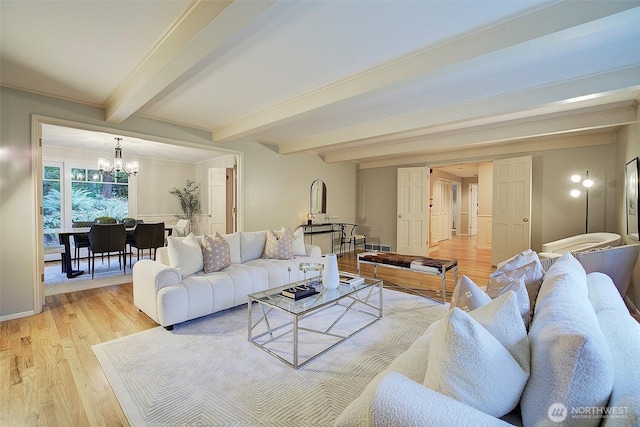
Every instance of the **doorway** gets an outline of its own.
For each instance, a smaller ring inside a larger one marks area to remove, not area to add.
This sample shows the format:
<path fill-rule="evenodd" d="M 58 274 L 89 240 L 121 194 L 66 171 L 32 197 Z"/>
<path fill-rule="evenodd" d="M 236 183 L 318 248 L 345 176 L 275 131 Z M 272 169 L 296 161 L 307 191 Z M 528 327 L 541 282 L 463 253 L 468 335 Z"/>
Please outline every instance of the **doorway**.
<path fill-rule="evenodd" d="M 203 159 L 217 157 L 222 155 L 233 156 L 237 159 L 237 170 L 241 170 L 243 158 L 242 153 L 234 150 L 223 149 L 177 140 L 124 131 L 116 129 L 36 115 L 33 114 L 31 143 L 32 149 L 32 179 L 34 183 L 34 199 L 42 212 L 43 208 L 43 187 L 44 181 L 43 148 L 48 142 L 47 131 L 68 132 L 67 136 L 60 134 L 54 134 L 59 140 L 68 140 L 68 146 L 60 148 L 58 158 L 63 159 L 68 156 L 74 157 L 73 152 L 81 160 L 97 166 L 97 157 L 113 155 L 115 136 L 120 136 L 135 142 L 123 150 L 123 157 L 139 158 L 143 161 L 135 183 L 143 184 L 139 191 L 148 197 L 150 191 L 156 191 L 158 180 L 167 176 L 166 170 L 159 170 L 149 173 L 157 158 L 175 159 L 177 155 L 186 155 L 191 154 L 198 159 L 192 161 L 196 169 Z M 33 275 L 34 297 L 34 312 L 40 312 L 45 296 L 45 271 L 44 254 L 43 217 L 42 213 L 35 217 L 35 233 L 37 240 L 35 255 L 37 267 Z M 174 213 L 155 210 L 145 216 L 145 222 L 175 221 Z M 237 203 L 234 222 L 242 226 L 241 205 Z M 241 200 L 242 185 L 238 178 L 235 189 L 236 200 Z M 96 140 L 79 140 L 81 135 L 102 135 Z M 137 207 L 134 203 L 129 212 L 138 217 Z M 106 148 L 99 146 L 101 140 L 105 140 Z M 148 153 L 153 153 L 153 157 L 149 157 Z M 68 224 L 70 216 L 66 215 Z"/>

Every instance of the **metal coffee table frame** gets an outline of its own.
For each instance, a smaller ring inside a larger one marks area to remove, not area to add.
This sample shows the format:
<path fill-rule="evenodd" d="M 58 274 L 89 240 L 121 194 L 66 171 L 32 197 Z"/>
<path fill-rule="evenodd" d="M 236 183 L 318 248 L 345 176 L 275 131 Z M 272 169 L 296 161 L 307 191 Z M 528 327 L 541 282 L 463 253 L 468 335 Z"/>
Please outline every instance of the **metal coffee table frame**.
<path fill-rule="evenodd" d="M 326 290 L 321 286 L 316 286 L 320 293 L 297 301 L 281 296 L 279 292 L 294 285 L 289 285 L 252 294 L 248 296 L 248 340 L 257 346 L 295 369 L 305 365 L 379 320 L 383 314 L 383 280 L 366 278 L 364 283 L 353 285 L 341 285 L 335 290 Z M 298 347 L 299 331 L 304 331 L 337 338 L 338 340 L 305 360 L 299 361 Z M 321 329 L 300 325 L 300 321 L 335 305 L 343 308 L 328 327 Z M 351 311 L 356 311 L 371 317 L 370 321 L 355 330 L 345 334 L 337 334 L 331 330 Z M 265 346 L 289 334 L 293 334 L 292 362 Z M 283 324 L 272 326 L 269 317 L 274 311 L 284 313 L 291 316 L 292 320 Z M 253 302 L 256 302 L 262 315 L 253 323 Z M 253 335 L 257 326 L 264 322 L 267 331 Z M 267 336 L 267 340 L 261 343 L 257 340 Z"/>

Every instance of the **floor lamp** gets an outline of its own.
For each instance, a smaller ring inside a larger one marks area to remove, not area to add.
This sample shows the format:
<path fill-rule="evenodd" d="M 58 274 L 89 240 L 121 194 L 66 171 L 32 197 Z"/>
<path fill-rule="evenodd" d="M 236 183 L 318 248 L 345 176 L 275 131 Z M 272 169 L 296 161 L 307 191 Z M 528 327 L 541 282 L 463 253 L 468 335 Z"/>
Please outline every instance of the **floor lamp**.
<path fill-rule="evenodd" d="M 576 174 L 571 176 L 571 181 L 575 183 L 581 183 L 585 190 L 586 195 L 585 220 L 585 233 L 588 233 L 588 226 L 589 204 L 589 189 L 594 185 L 594 181 L 589 178 L 589 173 L 587 170 L 585 175 Z M 578 189 L 571 189 L 570 195 L 575 198 L 579 197 L 582 193 L 582 191 Z"/>

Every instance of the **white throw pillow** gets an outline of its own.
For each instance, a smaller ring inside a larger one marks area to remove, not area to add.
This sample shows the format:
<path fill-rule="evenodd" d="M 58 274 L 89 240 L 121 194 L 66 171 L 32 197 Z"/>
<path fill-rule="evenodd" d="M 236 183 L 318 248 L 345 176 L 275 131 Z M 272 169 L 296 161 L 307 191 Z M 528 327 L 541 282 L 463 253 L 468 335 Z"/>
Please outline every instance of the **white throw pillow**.
<path fill-rule="evenodd" d="M 517 406 L 529 375 L 520 365 L 511 354 L 495 337 L 463 310 L 455 308 L 445 315 L 436 328 L 429 348 L 427 369 L 425 376 L 424 385 L 495 417 L 505 416 Z"/>
<path fill-rule="evenodd" d="M 450 306 L 450 309 L 457 307 L 465 311 L 470 311 L 480 307 L 491 302 L 491 298 L 468 277 L 463 274 L 457 285 L 454 289 Z"/>
<path fill-rule="evenodd" d="M 215 232 L 214 236 L 209 236 L 205 234 L 202 238 L 201 243 L 203 253 L 204 269 L 204 273 L 209 273 L 219 271 L 231 264 L 231 260 L 229 244 L 226 241 L 221 235 Z"/>
<path fill-rule="evenodd" d="M 266 231 L 260 231 L 256 232 L 240 232 L 240 246 L 241 262 L 244 263 L 248 261 L 261 258 L 264 252 L 266 241 Z"/>
<path fill-rule="evenodd" d="M 511 354 L 525 372 L 529 372 L 530 368 L 530 353 L 529 342 L 526 329 L 523 322 L 520 322 L 521 316 L 521 310 L 519 304 L 519 297 L 515 292 L 510 291 L 501 295 L 489 303 L 468 313 L 501 343 Z"/>
<path fill-rule="evenodd" d="M 202 271 L 204 267 L 202 250 L 200 244 L 193 234 L 191 233 L 181 241 L 179 238 L 168 238 L 168 253 L 171 267 L 173 267 L 179 270 L 183 278 L 192 274 Z"/>
<path fill-rule="evenodd" d="M 614 374 L 611 353 L 588 297 L 585 271 L 578 261 L 568 252 L 560 257 L 549 270 L 541 287 L 529 334 L 531 354 L 531 375 L 521 399 L 521 411 L 524 425 L 549 425 L 547 414 L 550 407 L 555 404 L 563 404 L 569 415 L 565 421 L 566 425 L 596 426 L 601 422 L 598 417 L 588 419 L 571 417 L 572 410 L 582 410 L 587 407 L 594 411 L 604 411 L 612 390 Z"/>
<path fill-rule="evenodd" d="M 304 229 L 300 226 L 293 234 L 293 239 L 292 248 L 294 256 L 306 256 L 306 250 L 304 236 Z M 284 226 L 282 230 L 284 232 Z"/>
<path fill-rule="evenodd" d="M 293 259 L 292 242 L 293 241 L 290 229 L 285 229 L 279 238 L 273 230 L 268 230 L 266 236 L 266 240 L 263 257 L 273 259 Z"/>
<path fill-rule="evenodd" d="M 240 232 L 237 232 L 229 234 L 221 235 L 229 245 L 231 259 L 231 263 L 238 264 L 242 263 L 240 248 Z"/>

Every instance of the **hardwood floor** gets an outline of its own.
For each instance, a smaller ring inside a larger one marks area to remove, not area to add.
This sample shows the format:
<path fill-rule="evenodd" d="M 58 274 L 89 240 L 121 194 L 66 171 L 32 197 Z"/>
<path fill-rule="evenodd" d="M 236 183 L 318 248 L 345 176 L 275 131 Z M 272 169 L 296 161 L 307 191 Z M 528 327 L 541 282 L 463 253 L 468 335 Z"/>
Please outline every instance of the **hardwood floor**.
<path fill-rule="evenodd" d="M 46 304 L 41 314 L 0 323 L 0 426 L 109 426 L 128 425 L 126 418 L 91 348 L 93 345 L 155 327 L 155 323 L 133 306 L 132 283 L 46 297 Z M 437 258 L 458 258 L 459 274 L 466 274 L 478 284 L 485 284 L 488 275 L 493 269 L 490 265 L 490 251 L 476 251 L 474 239 L 457 238 L 441 244 L 439 250 L 430 255 Z M 440 278 L 402 272 L 398 270 L 378 268 L 378 276 L 394 282 L 420 289 L 436 291 L 440 288 Z M 340 258 L 339 264 L 345 271 L 355 271 L 355 257 L 350 255 Z M 454 289 L 453 274 L 448 274 L 447 289 L 448 295 Z"/>
<path fill-rule="evenodd" d="M 491 265 L 491 250 L 476 250 L 477 237 L 456 237 L 440 243 L 436 251 L 433 247 L 429 256 L 433 258 L 446 259 L 458 259 L 458 280 L 464 274 L 477 284 L 484 287 L 487 283 L 489 274 L 495 270 Z M 385 287 L 395 284 L 401 286 L 400 290 L 407 288 L 421 293 L 439 301 L 441 300 L 441 277 L 387 268 L 380 265 L 377 269 L 377 277 L 385 280 Z M 356 257 L 350 253 L 339 258 L 339 268 L 344 271 L 356 272 Z M 446 274 L 446 299 L 449 303 L 455 285 L 453 269 Z M 362 265 L 361 274 L 367 276 L 373 276 L 373 265 Z"/>

